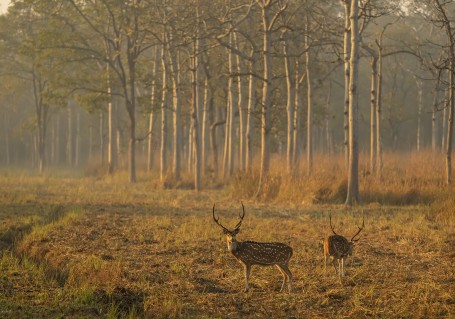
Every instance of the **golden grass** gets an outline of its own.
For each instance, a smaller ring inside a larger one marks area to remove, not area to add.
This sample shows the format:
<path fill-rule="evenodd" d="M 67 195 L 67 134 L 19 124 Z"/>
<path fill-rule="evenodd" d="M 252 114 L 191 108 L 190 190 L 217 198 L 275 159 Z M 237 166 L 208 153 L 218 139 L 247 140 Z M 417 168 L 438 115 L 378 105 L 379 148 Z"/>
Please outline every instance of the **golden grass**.
<path fill-rule="evenodd" d="M 103 178 L 76 178 L 72 176 L 35 176 L 4 174 L 0 182 L 0 240 L 5 243 L 0 249 L 0 317 L 11 318 L 27 317 L 112 318 L 122 317 L 141 318 L 447 318 L 455 316 L 455 274 L 453 270 L 455 237 L 455 197 L 452 187 L 443 186 L 443 170 L 431 173 L 436 164 L 427 153 L 407 159 L 404 155 L 388 155 L 383 180 L 379 182 L 367 173 L 361 173 L 361 192 L 364 203 L 348 210 L 343 206 L 345 187 L 343 169 L 337 163 L 325 158 L 318 159 L 314 174 L 308 177 L 303 174 L 291 177 L 272 170 L 265 197 L 256 202 L 250 198 L 256 175 L 237 175 L 225 190 L 207 190 L 197 193 L 187 189 L 165 189 L 147 174 L 140 175 L 138 184 L 129 185 L 125 173 Z M 246 216 L 238 240 L 279 241 L 289 243 L 295 251 L 289 266 L 294 275 L 294 290 L 291 294 L 279 293 L 281 274 L 273 267 L 253 267 L 250 293 L 241 292 L 244 285 L 242 269 L 226 251 L 225 239 L 211 218 L 211 207 L 215 201 L 221 222 L 229 228 L 236 224 L 242 199 L 246 208 Z M 324 273 L 321 239 L 331 232 L 327 221 L 330 211 L 337 231 L 351 237 L 364 214 L 366 226 L 352 257 L 348 261 L 346 278 L 340 283 L 332 267 Z M 274 158 L 272 168 L 279 164 L 280 159 Z"/>

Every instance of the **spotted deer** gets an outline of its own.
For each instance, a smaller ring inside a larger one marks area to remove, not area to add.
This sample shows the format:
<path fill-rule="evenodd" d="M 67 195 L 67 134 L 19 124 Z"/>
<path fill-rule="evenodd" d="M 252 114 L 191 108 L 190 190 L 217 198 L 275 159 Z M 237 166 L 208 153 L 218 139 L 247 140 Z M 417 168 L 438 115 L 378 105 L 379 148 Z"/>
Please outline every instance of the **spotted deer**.
<path fill-rule="evenodd" d="M 254 265 L 269 266 L 275 265 L 279 269 L 283 276 L 283 282 L 280 291 L 284 291 L 287 280 L 288 282 L 288 291 L 291 292 L 292 286 L 292 274 L 288 267 L 288 263 L 293 254 L 293 251 L 291 247 L 282 243 L 266 243 L 250 241 L 237 242 L 236 235 L 239 233 L 241 225 L 245 215 L 245 211 L 243 203 L 242 204 L 243 214 L 239 213 L 240 220 L 232 231 L 223 226 L 215 216 L 215 203 L 213 207 L 213 218 L 216 224 L 222 228 L 223 232 L 226 236 L 228 250 L 244 268 L 245 284 L 245 292 L 249 291 L 249 280 L 251 267 Z"/>
<path fill-rule="evenodd" d="M 352 254 L 354 244 L 360 239 L 355 239 L 360 233 L 364 227 L 364 215 L 363 220 L 362 227 L 358 227 L 358 230 L 354 236 L 349 241 L 343 236 L 337 234 L 334 230 L 331 220 L 331 215 L 329 215 L 330 221 L 330 226 L 333 234 L 326 238 L 323 243 L 324 247 L 324 251 L 325 263 L 324 268 L 326 269 L 328 261 L 332 258 L 332 263 L 334 267 L 340 278 L 345 276 L 345 266 L 347 257 Z M 338 270 L 335 264 L 338 262 Z"/>

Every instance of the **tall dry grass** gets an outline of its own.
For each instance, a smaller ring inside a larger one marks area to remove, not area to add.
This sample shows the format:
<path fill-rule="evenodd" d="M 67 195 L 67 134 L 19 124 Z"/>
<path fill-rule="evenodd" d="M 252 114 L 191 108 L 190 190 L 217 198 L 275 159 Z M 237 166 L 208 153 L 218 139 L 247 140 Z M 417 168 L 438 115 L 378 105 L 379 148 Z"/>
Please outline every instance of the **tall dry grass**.
<path fill-rule="evenodd" d="M 395 205 L 429 204 L 442 193 L 453 192 L 453 187 L 445 186 L 445 168 L 444 157 L 441 153 L 436 154 L 430 151 L 407 153 L 385 153 L 383 157 L 383 169 L 382 178 L 370 170 L 368 154 L 360 154 L 359 178 L 361 202 Z M 304 160 L 291 174 L 287 172 L 285 159 L 280 156 L 276 156 L 271 159 L 271 171 L 263 185 L 261 200 L 279 203 L 292 203 L 298 206 L 322 203 L 339 204 L 344 203 L 347 191 L 347 172 L 342 155 L 331 155 L 315 154 L 314 159 L 314 167 L 310 175 L 307 169 L 307 164 Z M 252 197 L 256 193 L 259 181 L 259 174 L 257 168 L 248 173 L 239 172 L 232 178 L 229 189 L 233 197 Z"/>

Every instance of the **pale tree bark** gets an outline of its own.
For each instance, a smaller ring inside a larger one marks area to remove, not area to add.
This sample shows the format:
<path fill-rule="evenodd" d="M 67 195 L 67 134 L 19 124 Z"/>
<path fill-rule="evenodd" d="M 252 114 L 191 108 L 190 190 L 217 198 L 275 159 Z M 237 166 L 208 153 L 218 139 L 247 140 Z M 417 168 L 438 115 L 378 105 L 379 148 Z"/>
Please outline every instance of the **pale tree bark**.
<path fill-rule="evenodd" d="M 66 144 L 66 161 L 68 166 L 73 166 L 73 128 L 72 121 L 73 123 L 72 107 L 72 103 L 73 102 L 69 101 L 67 107 L 67 130 L 66 139 L 67 137 Z M 100 127 L 100 142 L 102 142 L 102 129 L 101 124 Z M 102 120 L 102 112 L 101 110 L 99 115 Z M 100 119 L 100 124 L 103 122 Z M 101 163 L 102 165 L 102 160 Z"/>
<path fill-rule="evenodd" d="M 235 122 L 235 108 L 238 107 L 238 94 L 237 89 L 235 85 L 234 80 L 236 70 L 235 61 L 235 57 L 232 48 L 234 48 L 235 44 L 233 32 L 230 32 L 229 39 L 230 47 L 228 50 L 228 65 L 229 69 L 228 92 L 228 106 L 226 119 L 227 123 L 226 127 L 225 150 L 224 160 L 223 173 L 224 178 L 232 176 L 234 168 L 234 155 L 235 151 L 234 146 Z"/>
<path fill-rule="evenodd" d="M 147 149 L 147 171 L 152 171 L 154 162 L 154 158 L 153 145 L 154 136 L 153 132 L 155 119 L 157 95 L 157 85 L 156 81 L 158 66 L 160 63 L 160 47 L 158 44 L 155 48 L 155 59 L 153 63 L 152 69 L 151 80 L 151 93 L 150 100 L 151 106 L 149 116 L 148 138 Z"/>
<path fill-rule="evenodd" d="M 383 169 L 382 150 L 382 138 L 381 134 L 382 120 L 382 78 L 383 80 L 382 71 L 382 33 L 377 43 L 378 48 L 377 74 L 376 111 L 376 174 L 378 178 L 382 178 Z"/>
<path fill-rule="evenodd" d="M 199 191 L 201 187 L 200 182 L 201 177 L 200 166 L 200 160 L 201 152 L 200 148 L 199 121 L 198 122 L 199 114 L 199 96 L 198 92 L 199 88 L 198 83 L 198 39 L 196 38 L 193 43 L 192 66 L 192 108 L 191 115 L 192 137 L 193 142 L 194 162 L 194 187 L 196 191 Z"/>
<path fill-rule="evenodd" d="M 117 106 L 114 100 L 112 93 L 112 88 L 110 78 L 110 69 L 108 64 L 107 69 L 107 74 L 108 78 L 107 83 L 108 96 L 109 100 L 108 107 L 108 174 L 112 175 L 116 169 L 117 165 L 117 143 L 116 139 L 117 123 Z"/>
<path fill-rule="evenodd" d="M 282 44 L 283 42 L 283 51 L 285 71 L 286 77 L 287 99 L 287 104 L 286 108 L 287 112 L 287 134 L 286 156 L 287 172 L 290 174 L 293 170 L 294 159 L 293 155 L 294 143 L 294 126 L 295 104 L 295 82 L 293 78 L 294 74 L 291 66 L 291 62 L 290 58 L 288 54 L 288 46 L 287 35 L 286 31 L 283 35 Z"/>
<path fill-rule="evenodd" d="M 417 152 L 419 152 L 421 148 L 421 117 L 423 106 L 423 101 L 422 97 L 423 93 L 423 85 L 422 80 L 415 78 L 417 90 L 418 92 L 418 105 L 417 122 L 416 143 L 416 148 Z"/>
<path fill-rule="evenodd" d="M 243 72 L 240 56 L 237 53 L 236 58 L 237 72 L 238 74 L 237 79 L 238 89 L 237 87 L 238 99 L 239 127 L 239 168 L 241 171 L 245 170 L 246 152 L 246 122 L 247 114 L 246 116 L 247 106 L 247 102 L 246 95 L 247 87 L 243 78 L 241 75 Z M 235 47 L 238 51 L 239 49 L 238 43 L 236 33 L 234 33 L 234 38 Z"/>
<path fill-rule="evenodd" d="M 371 59 L 371 75 L 370 98 L 370 167 L 371 173 L 374 173 L 376 169 L 376 118 L 375 120 L 376 112 L 376 99 L 377 77 L 377 63 L 378 59 L 376 55 L 373 55 Z"/>
<path fill-rule="evenodd" d="M 89 130 L 89 143 L 88 158 L 90 162 L 93 158 L 93 152 L 95 141 L 94 143 L 93 125 L 93 121 L 92 117 L 90 117 Z"/>
<path fill-rule="evenodd" d="M 81 121 L 80 118 L 81 116 L 80 111 L 78 108 L 76 111 L 76 123 L 75 142 L 75 154 L 74 165 L 75 167 L 79 167 L 80 163 L 80 139 L 81 141 L 80 132 Z"/>
<path fill-rule="evenodd" d="M 448 120 L 448 125 L 446 143 L 446 183 L 451 185 L 452 181 L 452 151 L 453 131 L 455 100 L 454 94 L 455 86 L 455 78 L 454 74 L 455 70 L 455 43 L 453 37 L 451 37 L 450 45 L 451 55 L 451 60 L 449 64 L 449 97 Z M 451 35 L 450 23 L 448 28 Z"/>
<path fill-rule="evenodd" d="M 358 10 L 358 0 L 351 0 L 351 9 L 350 13 L 351 29 L 351 44 L 350 73 L 351 71 L 349 90 L 349 160 L 347 196 L 345 204 L 350 206 L 359 202 L 359 198 L 358 161 L 359 157 L 358 140 L 358 97 L 359 93 L 358 91 L 359 41 Z"/>
<path fill-rule="evenodd" d="M 450 95 L 449 97 L 450 92 L 450 88 L 446 88 L 445 93 L 445 99 L 443 112 L 442 117 L 442 126 L 441 131 L 442 129 L 441 145 L 441 149 L 444 150 L 446 149 L 447 125 L 446 127 L 447 121 L 447 111 L 449 107 L 449 101 Z"/>
<path fill-rule="evenodd" d="M 36 126 L 37 130 L 36 135 L 36 152 L 38 163 L 38 169 L 40 173 L 43 173 L 45 168 L 46 162 L 45 153 L 46 155 L 46 135 L 48 119 L 48 112 L 49 108 L 48 104 L 44 103 L 41 94 L 43 91 L 45 86 L 42 80 L 32 71 L 34 101 L 36 116 Z"/>
<path fill-rule="evenodd" d="M 307 174 L 312 176 L 313 168 L 313 145 L 312 138 L 313 140 L 312 131 L 312 98 L 311 75 L 311 66 L 310 53 L 309 30 L 309 18 L 307 15 L 306 20 L 305 49 L 306 47 L 305 58 L 306 63 L 305 68 L 306 68 L 307 90 Z"/>
<path fill-rule="evenodd" d="M 182 138 L 181 103 L 180 80 L 180 62 L 174 41 L 172 33 L 169 33 L 169 43 L 168 47 L 170 63 L 170 71 L 172 82 L 172 89 L 173 111 L 173 128 L 174 132 L 173 137 L 173 160 L 172 169 L 173 175 L 176 180 L 179 180 L 181 176 L 181 168 L 182 158 L 181 154 L 182 146 Z"/>
<path fill-rule="evenodd" d="M 208 71 L 205 74 L 204 88 L 203 111 L 202 119 L 201 140 L 201 171 L 203 175 L 206 171 L 207 165 L 207 161 L 209 153 L 209 133 L 210 115 L 212 111 L 213 105 L 213 100 L 212 96 L 209 82 L 210 80 Z"/>
<path fill-rule="evenodd" d="M 432 105 L 432 110 L 431 139 L 432 151 L 435 152 L 438 148 L 438 144 L 437 140 L 438 136 L 438 114 L 439 98 L 440 82 L 440 78 L 439 75 L 435 81 L 434 89 L 434 93 Z"/>
<path fill-rule="evenodd" d="M 163 38 L 161 52 L 162 74 L 162 90 L 161 113 L 161 133 L 160 156 L 160 181 L 163 183 L 166 177 L 167 161 L 166 153 L 167 135 L 167 76 L 166 57 L 165 53 L 167 44 L 167 40 L 166 29 L 163 32 Z"/>
<path fill-rule="evenodd" d="M 262 187 L 269 173 L 270 167 L 270 144 L 271 122 L 271 95 L 272 81 L 271 48 L 271 38 L 273 25 L 279 16 L 286 8 L 288 4 L 285 4 L 279 8 L 273 16 L 272 13 L 272 0 L 258 0 L 258 3 L 261 9 L 262 21 L 263 45 L 263 84 L 261 106 L 261 149 L 260 168 L 259 185 L 256 197 L 260 195 L 262 191 Z"/>
<path fill-rule="evenodd" d="M 294 165 L 297 169 L 298 165 L 298 161 L 301 150 L 301 146 L 302 136 L 301 132 L 302 128 L 303 104 L 300 95 L 300 89 L 301 83 L 304 79 L 303 75 L 300 79 L 299 72 L 299 65 L 298 60 L 296 60 L 295 69 L 295 100 L 294 107 L 295 111 L 294 118 L 294 138 L 293 157 Z"/>
<path fill-rule="evenodd" d="M 343 119 L 344 123 L 343 127 L 344 137 L 343 147 L 344 145 L 345 163 L 346 166 L 348 169 L 349 161 L 349 108 L 350 103 L 349 98 L 350 94 L 349 90 L 350 80 L 350 61 L 351 51 L 350 53 L 351 45 L 351 25 L 350 20 L 351 0 L 341 0 L 344 6 L 345 15 L 344 42 L 344 50 L 343 54 L 344 64 L 344 86 L 345 90 L 344 94 Z"/>
<path fill-rule="evenodd" d="M 248 107 L 246 125 L 246 142 L 245 167 L 246 171 L 251 171 L 252 167 L 254 153 L 253 152 L 253 146 L 254 126 L 253 115 L 254 115 L 256 100 L 256 79 L 254 73 L 254 55 L 253 58 L 249 63 L 249 68 L 250 76 L 249 74 L 248 95 Z"/>

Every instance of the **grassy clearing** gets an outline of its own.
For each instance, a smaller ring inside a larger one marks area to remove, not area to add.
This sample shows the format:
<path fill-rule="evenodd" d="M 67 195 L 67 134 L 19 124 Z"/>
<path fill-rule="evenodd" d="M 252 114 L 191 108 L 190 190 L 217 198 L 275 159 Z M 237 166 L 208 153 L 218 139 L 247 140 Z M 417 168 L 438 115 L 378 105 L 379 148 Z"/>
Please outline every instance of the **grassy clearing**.
<path fill-rule="evenodd" d="M 106 178 L 85 178 L 70 176 L 26 176 L 5 174 L 0 181 L 0 318 L 334 318 L 449 318 L 455 316 L 455 252 L 455 197 L 452 190 L 437 183 L 426 167 L 416 172 L 418 165 L 411 161 L 405 170 L 397 157 L 396 168 L 387 170 L 382 185 L 367 174 L 362 175 L 362 196 L 369 199 L 363 205 L 347 210 L 341 205 L 344 183 L 335 171 L 316 171 L 313 176 L 295 183 L 296 179 L 276 174 L 267 187 L 269 196 L 257 201 L 248 200 L 248 189 L 254 185 L 254 175 L 242 177 L 225 190 L 207 190 L 196 194 L 189 189 L 169 190 L 141 175 L 137 184 L 129 185 L 123 175 Z M 253 267 L 250 283 L 253 289 L 248 293 L 241 292 L 244 282 L 242 269 L 226 251 L 225 241 L 220 230 L 211 220 L 211 207 L 215 201 L 222 224 L 233 226 L 241 209 L 240 200 L 246 205 L 246 215 L 238 240 L 277 241 L 289 243 L 295 250 L 289 266 L 294 276 L 294 290 L 291 294 L 279 293 L 282 278 L 277 269 L 270 267 Z M 351 237 L 365 212 L 366 226 L 352 258 L 348 259 L 346 278 L 341 283 L 330 266 L 324 272 L 321 239 L 329 234 L 328 215 L 330 211 L 338 233 Z"/>

